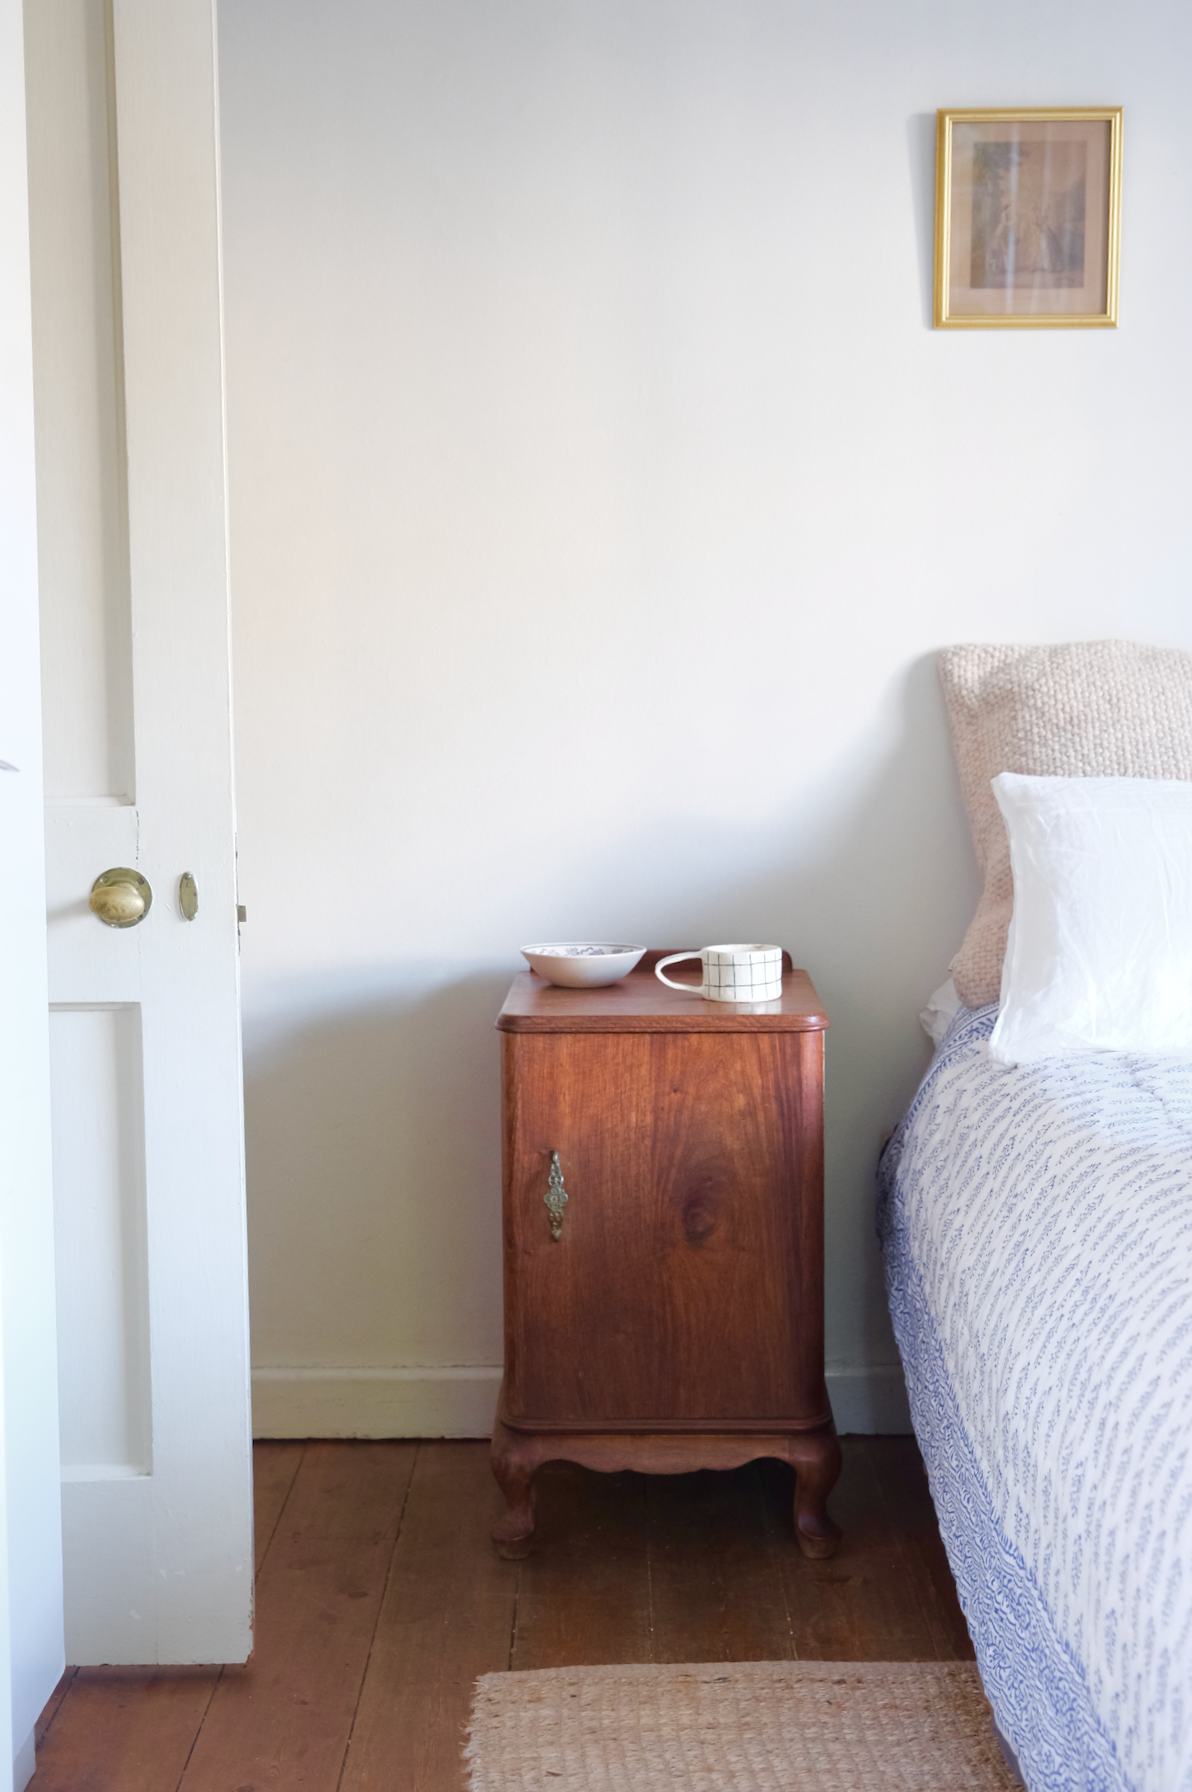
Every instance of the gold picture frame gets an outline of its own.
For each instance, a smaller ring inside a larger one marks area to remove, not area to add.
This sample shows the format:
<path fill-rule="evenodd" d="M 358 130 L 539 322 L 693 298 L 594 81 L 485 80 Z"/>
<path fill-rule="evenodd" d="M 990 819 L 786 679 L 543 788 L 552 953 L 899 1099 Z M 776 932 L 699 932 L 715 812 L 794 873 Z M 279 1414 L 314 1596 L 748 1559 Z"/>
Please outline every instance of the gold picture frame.
<path fill-rule="evenodd" d="M 934 320 L 937 328 L 1030 328 L 1117 327 L 1123 114 L 1122 107 L 940 109 L 937 122 Z"/>

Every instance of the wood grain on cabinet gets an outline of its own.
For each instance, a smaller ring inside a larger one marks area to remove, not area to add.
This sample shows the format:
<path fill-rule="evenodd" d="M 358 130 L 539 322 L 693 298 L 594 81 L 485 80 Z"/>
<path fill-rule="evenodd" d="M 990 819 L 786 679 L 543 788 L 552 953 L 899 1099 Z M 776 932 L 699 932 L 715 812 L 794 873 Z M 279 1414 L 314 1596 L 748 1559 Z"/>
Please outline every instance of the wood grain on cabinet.
<path fill-rule="evenodd" d="M 562 1429 L 762 1425 L 779 1418 L 817 1426 L 828 1418 L 822 1363 L 822 1144 L 814 1116 L 822 1078 L 822 1032 L 735 1036 L 658 1034 L 506 1036 L 506 1340 L 505 1415 L 507 1422 Z M 554 1149 L 558 1150 L 568 1199 L 557 1241 L 544 1200 Z"/>

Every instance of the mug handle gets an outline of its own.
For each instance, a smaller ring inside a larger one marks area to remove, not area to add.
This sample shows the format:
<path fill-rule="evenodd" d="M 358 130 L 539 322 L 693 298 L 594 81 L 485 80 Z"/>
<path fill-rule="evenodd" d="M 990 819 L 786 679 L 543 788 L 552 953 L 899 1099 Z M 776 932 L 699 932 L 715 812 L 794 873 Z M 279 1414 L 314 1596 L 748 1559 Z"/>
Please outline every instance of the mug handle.
<path fill-rule="evenodd" d="M 678 982 L 663 975 L 664 966 L 691 959 L 702 959 L 699 951 L 672 954 L 663 958 L 655 965 L 655 976 L 666 985 L 690 995 L 699 995 L 702 988 Z"/>

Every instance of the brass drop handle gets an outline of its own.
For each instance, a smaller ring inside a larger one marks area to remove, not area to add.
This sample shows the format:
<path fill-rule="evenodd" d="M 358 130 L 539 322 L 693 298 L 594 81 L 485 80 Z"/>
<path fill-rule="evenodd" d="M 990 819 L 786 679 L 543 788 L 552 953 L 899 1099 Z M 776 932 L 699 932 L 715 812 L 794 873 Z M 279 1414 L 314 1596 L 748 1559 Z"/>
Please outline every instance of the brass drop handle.
<path fill-rule="evenodd" d="M 123 866 L 106 870 L 94 881 L 89 898 L 89 908 L 106 925 L 117 928 L 127 928 L 137 925 L 148 912 L 152 902 L 152 891 L 148 881 L 135 870 Z"/>

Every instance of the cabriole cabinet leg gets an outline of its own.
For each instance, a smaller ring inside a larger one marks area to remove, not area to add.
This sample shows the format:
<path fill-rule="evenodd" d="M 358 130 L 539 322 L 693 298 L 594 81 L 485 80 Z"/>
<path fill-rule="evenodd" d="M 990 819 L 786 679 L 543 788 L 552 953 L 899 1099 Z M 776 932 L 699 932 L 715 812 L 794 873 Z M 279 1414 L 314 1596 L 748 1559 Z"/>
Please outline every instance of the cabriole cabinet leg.
<path fill-rule="evenodd" d="M 827 1513 L 827 1499 L 840 1474 L 842 1459 L 839 1443 L 833 1431 L 826 1430 L 793 1436 L 790 1441 L 790 1459 L 796 1471 L 796 1491 L 794 1505 L 794 1517 L 797 1540 L 804 1555 L 812 1559 L 827 1559 L 835 1553 L 841 1533 Z"/>
<path fill-rule="evenodd" d="M 535 1526 L 533 1478 L 541 1458 L 532 1441 L 512 1433 L 498 1418 L 494 1427 L 491 1451 L 491 1468 L 506 1501 L 506 1511 L 492 1527 L 491 1536 L 499 1554 L 503 1559 L 518 1560 L 528 1555 Z"/>

